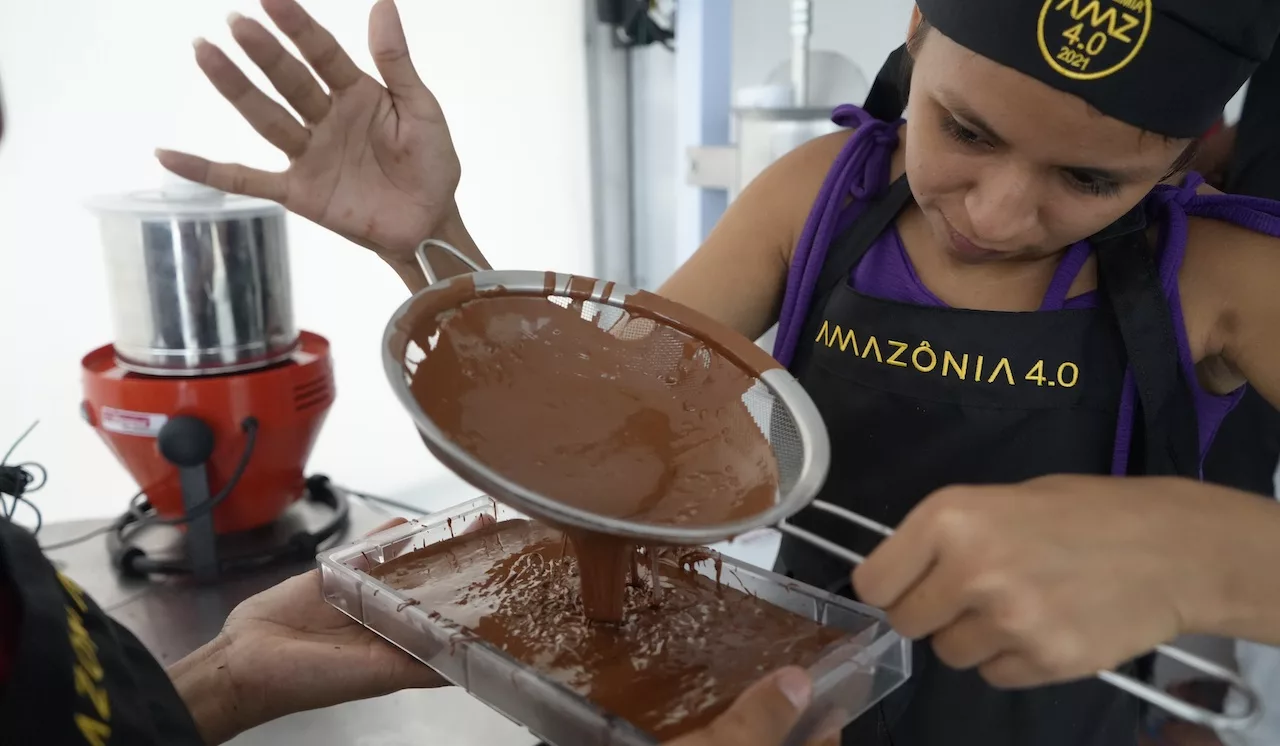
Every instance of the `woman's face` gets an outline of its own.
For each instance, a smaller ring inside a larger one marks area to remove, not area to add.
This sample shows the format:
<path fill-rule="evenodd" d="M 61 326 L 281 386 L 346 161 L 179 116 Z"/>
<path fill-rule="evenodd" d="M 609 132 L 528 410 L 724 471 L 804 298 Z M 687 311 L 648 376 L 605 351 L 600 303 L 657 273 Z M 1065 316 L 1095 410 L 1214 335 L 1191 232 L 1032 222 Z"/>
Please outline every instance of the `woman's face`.
<path fill-rule="evenodd" d="M 1190 142 L 1163 138 L 1101 114 L 1081 100 L 970 51 L 931 28 L 916 51 L 909 100 L 905 167 L 916 199 L 935 234 L 958 260 L 972 263 L 1036 258 L 1052 254 L 1106 227 L 1138 203 L 1167 173 Z"/>

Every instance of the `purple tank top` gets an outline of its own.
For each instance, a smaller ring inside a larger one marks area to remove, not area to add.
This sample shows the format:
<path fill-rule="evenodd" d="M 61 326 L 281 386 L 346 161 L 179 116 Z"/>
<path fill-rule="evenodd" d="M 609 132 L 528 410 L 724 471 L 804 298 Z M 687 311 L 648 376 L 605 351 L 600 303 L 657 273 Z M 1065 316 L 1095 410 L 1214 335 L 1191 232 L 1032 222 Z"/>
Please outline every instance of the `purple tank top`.
<path fill-rule="evenodd" d="M 832 240 L 852 225 L 864 210 L 868 200 L 889 186 L 891 157 L 898 144 L 898 130 L 902 122 L 887 123 L 876 120 L 857 106 L 845 105 L 835 110 L 832 121 L 842 126 L 858 128 L 837 157 L 826 178 L 797 245 L 788 276 L 773 355 L 782 363 L 790 366 L 818 276 Z M 1189 215 L 1227 221 L 1266 235 L 1280 237 L 1280 202 L 1232 195 L 1196 195 L 1202 179 L 1193 173 L 1179 186 L 1158 185 L 1147 198 L 1147 212 L 1152 221 L 1160 221 L 1159 273 L 1171 309 L 1183 373 L 1191 386 L 1198 417 L 1201 460 L 1207 451 L 1221 423 L 1240 398 L 1242 390 L 1220 397 L 1201 388 L 1190 352 L 1177 279 L 1186 248 Z M 891 227 L 874 242 L 851 276 L 853 288 L 871 297 L 924 306 L 946 306 L 920 281 L 895 228 Z M 1068 299 L 1067 292 L 1093 250 L 1085 240 L 1066 250 L 1039 310 L 1046 311 L 1097 307 L 1098 299 L 1094 290 Z M 1129 448 L 1133 432 L 1137 392 L 1131 372 L 1127 371 L 1122 392 L 1111 472 L 1118 475 L 1127 473 Z"/>

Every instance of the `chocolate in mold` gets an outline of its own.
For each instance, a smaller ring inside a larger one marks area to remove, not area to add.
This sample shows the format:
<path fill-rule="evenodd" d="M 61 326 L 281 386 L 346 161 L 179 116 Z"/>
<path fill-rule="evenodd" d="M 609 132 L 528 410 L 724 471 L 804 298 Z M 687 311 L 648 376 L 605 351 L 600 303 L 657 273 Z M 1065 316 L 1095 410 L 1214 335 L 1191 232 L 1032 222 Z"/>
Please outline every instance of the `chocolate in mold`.
<path fill-rule="evenodd" d="M 579 591 L 576 556 L 559 531 L 535 522 L 511 519 L 405 554 L 374 569 L 371 574 L 436 615 L 637 727 L 661 741 L 703 726 L 720 713 L 755 679 L 783 665 L 810 666 L 848 633 L 822 625 L 699 574 L 692 565 L 710 558 L 684 548 L 659 552 L 662 602 L 654 604 L 648 558 L 634 565 L 640 581 L 625 584 L 622 620 L 616 624 L 593 623 L 584 616 Z"/>

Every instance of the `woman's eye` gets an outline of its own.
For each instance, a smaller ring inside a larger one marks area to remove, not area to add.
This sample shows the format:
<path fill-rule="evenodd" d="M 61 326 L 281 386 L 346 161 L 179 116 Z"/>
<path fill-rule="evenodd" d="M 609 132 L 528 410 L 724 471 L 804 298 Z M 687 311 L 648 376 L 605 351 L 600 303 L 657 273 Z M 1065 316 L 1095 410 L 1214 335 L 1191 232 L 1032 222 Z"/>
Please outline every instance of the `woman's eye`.
<path fill-rule="evenodd" d="M 983 144 L 982 136 L 960 123 L 950 115 L 944 117 L 943 122 L 943 129 L 951 138 L 963 144 L 970 145 Z"/>
<path fill-rule="evenodd" d="M 1064 170 L 1064 177 L 1070 186 L 1078 190 L 1094 196 L 1107 196 L 1114 195 L 1119 189 L 1119 185 L 1113 181 L 1095 174 L 1070 170 Z"/>

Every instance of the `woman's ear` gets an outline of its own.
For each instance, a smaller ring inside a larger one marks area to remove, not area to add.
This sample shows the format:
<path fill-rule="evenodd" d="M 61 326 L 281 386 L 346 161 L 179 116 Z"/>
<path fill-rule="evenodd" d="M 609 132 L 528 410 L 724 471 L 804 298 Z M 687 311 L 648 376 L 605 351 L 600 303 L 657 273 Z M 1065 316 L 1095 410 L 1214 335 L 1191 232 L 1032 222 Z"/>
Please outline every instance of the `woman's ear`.
<path fill-rule="evenodd" d="M 923 19 L 920 9 L 917 5 L 913 5 L 909 28 L 907 36 L 907 40 L 910 40 L 917 33 L 919 26 Z"/>

